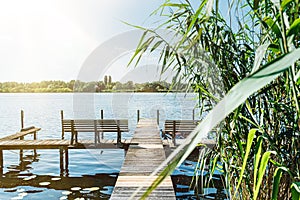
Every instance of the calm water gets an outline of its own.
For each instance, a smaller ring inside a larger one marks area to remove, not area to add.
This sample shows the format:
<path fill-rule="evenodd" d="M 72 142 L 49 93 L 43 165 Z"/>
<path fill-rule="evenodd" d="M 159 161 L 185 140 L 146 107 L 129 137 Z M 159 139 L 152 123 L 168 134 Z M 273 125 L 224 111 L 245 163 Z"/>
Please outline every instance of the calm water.
<path fill-rule="evenodd" d="M 136 110 L 140 109 L 141 117 L 150 118 L 156 118 L 156 111 L 160 109 L 160 127 L 165 119 L 192 119 L 192 111 L 196 104 L 193 94 L 169 94 L 155 93 L 111 94 L 107 93 L 105 94 L 0 94 L 0 137 L 12 134 L 20 129 L 20 110 L 24 110 L 25 114 L 25 126 L 32 126 L 41 127 L 42 129 L 38 134 L 38 139 L 60 139 L 61 133 L 60 110 L 64 110 L 65 118 L 100 118 L 100 109 L 104 109 L 104 118 L 128 118 L 130 131 L 123 136 L 130 138 L 136 125 Z M 45 199 L 73 199 L 81 197 L 88 199 L 108 199 L 111 193 L 124 158 L 124 154 L 123 150 L 69 150 L 69 177 L 60 177 L 59 160 L 59 155 L 58 150 L 38 150 L 38 155 L 36 155 L 30 150 L 24 152 L 23 160 L 19 159 L 19 151 L 4 151 L 4 176 L 0 182 L 0 199 L 39 199 L 42 197 Z M 79 134 L 79 139 L 93 139 L 93 134 Z M 193 172 L 193 168 L 188 170 L 181 170 L 182 174 Z M 110 138 L 114 138 L 115 134 L 104 136 Z"/>

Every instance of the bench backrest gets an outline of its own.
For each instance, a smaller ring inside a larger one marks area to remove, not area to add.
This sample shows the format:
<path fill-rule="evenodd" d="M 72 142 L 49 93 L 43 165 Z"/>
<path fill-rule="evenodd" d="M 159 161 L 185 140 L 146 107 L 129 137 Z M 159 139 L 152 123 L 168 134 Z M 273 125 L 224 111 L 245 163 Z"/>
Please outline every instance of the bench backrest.
<path fill-rule="evenodd" d="M 76 120 L 68 119 L 63 119 L 62 122 L 62 126 L 63 132 L 75 132 L 73 131 L 82 132 L 128 132 L 128 120 L 126 119 L 116 119 L 118 120 L 112 119 L 94 119 L 96 120 L 90 119 L 74 119 Z"/>
<path fill-rule="evenodd" d="M 165 131 L 168 132 L 185 132 L 189 132 L 193 131 L 200 121 L 198 120 L 166 120 L 165 123 Z"/>

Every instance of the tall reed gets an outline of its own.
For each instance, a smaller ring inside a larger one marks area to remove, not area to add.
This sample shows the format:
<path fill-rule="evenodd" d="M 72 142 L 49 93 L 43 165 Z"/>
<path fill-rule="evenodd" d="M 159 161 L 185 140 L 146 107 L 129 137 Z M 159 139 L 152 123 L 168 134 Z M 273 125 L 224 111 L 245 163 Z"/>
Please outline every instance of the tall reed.
<path fill-rule="evenodd" d="M 224 6 L 224 1 L 202 0 L 198 6 L 187 0 L 179 3 L 166 0 L 153 14 L 160 15 L 162 20 L 155 29 L 144 29 L 144 34 L 131 61 L 138 63 L 141 56 L 148 51 L 159 50 L 161 55 L 159 62 L 163 67 L 162 73 L 169 67 L 178 73 L 173 79 L 174 87 L 178 82 L 187 81 L 189 85 L 198 95 L 201 112 L 210 111 L 199 126 L 191 133 L 187 143 L 180 147 L 177 153 L 171 156 L 172 161 L 170 165 L 172 169 L 184 160 L 213 127 L 218 126 L 216 147 L 206 156 L 210 157 L 210 171 L 213 172 L 217 162 L 222 163 L 226 180 L 224 186 L 228 191 L 231 199 L 300 199 L 300 111 L 299 107 L 300 95 L 299 91 L 300 79 L 300 35 L 299 0 L 233 0 Z M 173 35 L 173 40 L 166 40 L 160 34 L 160 29 L 169 30 Z M 224 7 L 229 6 L 229 17 L 224 17 Z M 152 185 L 145 197 L 162 180 L 160 179 Z M 166 176 L 169 172 L 167 168 L 161 175 Z"/>

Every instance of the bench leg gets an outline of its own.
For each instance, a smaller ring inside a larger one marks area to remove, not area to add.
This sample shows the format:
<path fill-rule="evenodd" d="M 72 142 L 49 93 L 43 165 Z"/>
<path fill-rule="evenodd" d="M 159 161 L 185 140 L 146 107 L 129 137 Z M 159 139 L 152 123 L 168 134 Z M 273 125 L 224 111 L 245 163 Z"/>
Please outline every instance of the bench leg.
<path fill-rule="evenodd" d="M 94 140 L 95 146 L 99 140 L 99 132 L 95 132 Z"/>
<path fill-rule="evenodd" d="M 102 139 L 103 140 L 104 139 L 103 134 L 105 133 L 102 132 L 100 133 L 98 133 L 98 141 L 100 144 Z M 101 137 L 100 139 L 100 135 L 101 133 Z"/>
<path fill-rule="evenodd" d="M 121 144 L 121 131 L 118 131 L 117 138 L 117 144 Z"/>
<path fill-rule="evenodd" d="M 74 140 L 76 145 L 78 142 L 78 135 L 77 131 L 73 132 L 71 134 L 71 145 L 75 144 L 74 143 Z"/>
<path fill-rule="evenodd" d="M 72 131 L 71 136 L 71 142 L 70 140 L 71 144 L 72 145 L 73 145 L 74 139 L 74 133 Z"/>
<path fill-rule="evenodd" d="M 174 132 L 172 132 L 172 142 L 175 147 L 176 145 L 176 133 Z"/>
<path fill-rule="evenodd" d="M 78 144 L 78 132 L 76 130 L 75 135 L 75 144 Z"/>

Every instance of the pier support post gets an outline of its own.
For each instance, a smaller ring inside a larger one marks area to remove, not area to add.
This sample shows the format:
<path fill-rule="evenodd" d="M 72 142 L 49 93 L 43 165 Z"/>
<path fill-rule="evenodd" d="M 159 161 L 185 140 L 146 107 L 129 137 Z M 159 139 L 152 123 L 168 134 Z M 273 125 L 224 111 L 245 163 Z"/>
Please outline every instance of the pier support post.
<path fill-rule="evenodd" d="M 36 130 L 33 134 L 33 139 L 36 140 L 37 140 L 37 134 Z M 35 148 L 34 150 L 34 156 L 38 155 L 37 154 L 37 150 Z"/>
<path fill-rule="evenodd" d="M 63 149 L 61 148 L 59 149 L 60 159 L 60 175 L 63 176 L 64 174 L 64 168 L 63 153 Z"/>
<path fill-rule="evenodd" d="M 4 150 L 0 149 L 0 174 L 2 177 L 3 173 L 3 166 L 4 168 L 3 163 L 3 151 Z"/>
<path fill-rule="evenodd" d="M 157 123 L 159 126 L 159 110 L 157 110 Z"/>
<path fill-rule="evenodd" d="M 19 159 L 21 164 L 23 161 L 23 151 L 24 150 L 20 149 L 20 155 L 19 153 L 20 158 Z"/>
<path fill-rule="evenodd" d="M 21 110 L 21 129 L 25 128 L 24 127 L 24 112 L 25 111 Z"/>
<path fill-rule="evenodd" d="M 68 176 L 69 172 L 68 168 L 69 160 L 68 162 L 69 158 L 68 153 L 68 148 L 61 147 L 59 150 L 60 156 L 60 176 Z"/>
<path fill-rule="evenodd" d="M 140 118 L 140 110 L 137 110 L 137 122 L 139 122 Z"/>
<path fill-rule="evenodd" d="M 195 119 L 195 109 L 193 109 L 192 114 L 192 118 L 194 122 Z"/>
<path fill-rule="evenodd" d="M 99 138 L 99 134 L 98 132 L 98 138 L 100 144 L 100 139 L 103 140 L 104 138 L 104 134 L 102 131 L 100 134 L 101 134 L 101 138 Z M 104 112 L 101 108 L 101 112 L 100 115 L 102 121 L 104 118 Z M 100 122 L 103 123 L 103 121 Z"/>
<path fill-rule="evenodd" d="M 101 119 L 104 119 L 104 111 L 101 109 L 100 115 Z"/>
<path fill-rule="evenodd" d="M 62 109 L 61 111 L 61 118 L 62 132 L 62 137 L 61 137 L 63 141 L 64 137 L 64 128 L 63 124 L 64 114 Z"/>
<path fill-rule="evenodd" d="M 69 175 L 68 164 L 69 166 L 69 161 L 68 148 L 66 148 L 64 149 L 65 157 L 65 175 L 68 176 Z"/>

